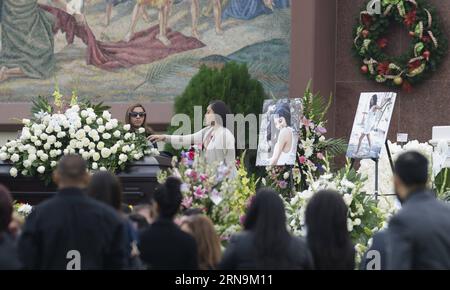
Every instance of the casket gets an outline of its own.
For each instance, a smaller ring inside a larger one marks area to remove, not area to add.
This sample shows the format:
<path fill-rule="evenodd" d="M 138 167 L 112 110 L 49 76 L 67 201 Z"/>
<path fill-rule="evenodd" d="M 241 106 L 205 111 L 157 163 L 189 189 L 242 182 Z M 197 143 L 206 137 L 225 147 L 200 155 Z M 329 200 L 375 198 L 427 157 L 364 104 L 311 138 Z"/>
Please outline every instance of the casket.
<path fill-rule="evenodd" d="M 171 167 L 171 158 L 160 156 L 154 157 L 146 157 L 142 160 L 130 164 L 125 171 L 117 175 L 120 179 L 122 183 L 124 196 L 124 202 L 130 204 L 135 204 L 146 200 L 150 194 L 152 194 L 158 184 L 157 179 L 158 172 L 161 170 L 166 170 Z M 56 184 L 47 185 L 41 180 L 35 177 L 27 177 L 19 176 L 15 178 L 11 177 L 9 173 L 11 165 L 0 161 L 0 183 L 8 187 L 12 194 L 14 199 L 20 202 L 28 203 L 34 205 L 56 194 Z"/>

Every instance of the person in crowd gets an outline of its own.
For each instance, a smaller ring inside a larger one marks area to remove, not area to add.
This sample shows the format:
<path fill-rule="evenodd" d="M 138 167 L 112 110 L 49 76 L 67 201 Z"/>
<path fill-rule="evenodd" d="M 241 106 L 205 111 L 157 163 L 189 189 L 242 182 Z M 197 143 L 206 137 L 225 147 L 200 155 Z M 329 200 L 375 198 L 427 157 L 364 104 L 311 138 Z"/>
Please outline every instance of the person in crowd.
<path fill-rule="evenodd" d="M 306 244 L 302 239 L 291 236 L 286 227 L 286 218 L 285 209 L 282 201 L 276 192 L 271 189 L 260 189 L 257 193 L 248 210 L 244 223 L 244 231 L 241 233 L 232 237 L 228 246 L 219 265 L 219 269 L 228 270 L 270 270 L 293 269 L 301 270 L 306 269 L 312 269 L 312 258 Z"/>
<path fill-rule="evenodd" d="M 343 199 L 339 193 L 332 191 L 320 191 L 312 197 L 307 206 L 305 214 L 305 220 L 307 231 L 307 242 L 312 254 L 315 269 L 320 270 L 355 270 L 355 251 L 347 227 L 347 217 L 348 209 Z"/>
<path fill-rule="evenodd" d="M 140 214 L 136 213 L 131 213 L 128 217 L 132 224 L 134 228 L 138 233 L 141 232 L 149 226 L 150 226 L 150 224 L 144 216 Z"/>
<path fill-rule="evenodd" d="M 206 127 L 196 133 L 187 135 L 153 135 L 149 137 L 149 140 L 153 142 L 166 141 L 170 143 L 176 148 L 180 148 L 184 146 L 197 145 L 201 144 L 201 148 L 204 150 L 205 158 L 209 164 L 217 164 L 223 162 L 231 169 L 230 177 L 236 176 L 235 157 L 235 139 L 233 133 L 227 128 L 226 117 L 232 114 L 227 105 L 222 101 L 213 101 L 207 108 L 205 119 Z"/>
<path fill-rule="evenodd" d="M 427 158 L 415 151 L 410 151 L 399 156 L 394 165 L 394 185 L 396 194 L 402 205 L 402 209 L 390 220 L 388 228 L 388 258 L 387 265 L 388 269 L 399 269 L 403 270 L 416 269 L 450 269 L 450 206 L 436 199 L 434 193 L 427 188 L 429 164 Z"/>
<path fill-rule="evenodd" d="M 164 184 L 160 185 L 156 190 L 153 197 L 156 204 L 157 212 L 157 219 L 152 225 L 142 232 L 140 239 L 139 247 L 142 261 L 147 265 L 148 269 L 169 270 L 193 270 L 198 269 L 197 246 L 194 238 L 190 235 L 182 231 L 174 222 L 174 218 L 179 210 L 182 199 L 182 194 L 180 190 L 181 182 L 178 178 L 172 177 L 168 177 Z"/>
<path fill-rule="evenodd" d="M 58 186 L 58 193 L 53 197 L 34 207 L 27 219 L 18 245 L 20 259 L 26 269 L 56 270 L 75 269 L 123 269 L 126 264 L 126 251 L 124 223 L 115 210 L 108 206 L 88 196 L 84 192 L 89 182 L 90 177 L 87 171 L 87 162 L 77 155 L 65 155 L 59 162 L 53 176 L 54 181 Z"/>
<path fill-rule="evenodd" d="M 372 240 L 372 244 L 366 252 L 363 257 L 360 268 L 362 270 L 386 270 L 387 264 L 386 266 L 387 256 L 386 250 L 387 246 L 387 230 L 381 230 L 373 235 Z"/>
<path fill-rule="evenodd" d="M 131 125 L 131 131 L 136 131 L 140 128 L 144 128 L 145 130 L 145 134 L 148 136 L 152 135 L 152 130 L 147 123 L 147 113 L 143 105 L 139 104 L 133 104 L 127 109 L 125 119 L 125 123 Z"/>
<path fill-rule="evenodd" d="M 122 218 L 124 223 L 128 258 L 127 261 L 127 269 L 139 269 L 143 267 L 139 258 L 139 253 L 137 248 L 138 240 L 138 232 L 135 228 L 132 223 L 127 217 L 128 212 L 124 211 L 127 210 L 131 213 L 130 207 L 122 203 L 122 186 L 119 179 L 113 174 L 107 171 L 99 171 L 92 176 L 88 189 L 88 195 L 110 206 L 116 210 Z"/>
<path fill-rule="evenodd" d="M 0 185 L 0 270 L 15 270 L 20 269 L 21 265 L 19 259 L 15 243 L 10 235 L 9 230 L 9 226 L 12 218 L 13 208 L 12 202 L 12 198 L 8 189 L 2 185 Z"/>
<path fill-rule="evenodd" d="M 200 270 L 214 270 L 217 266 L 220 260 L 221 256 L 221 249 L 220 240 L 216 232 L 213 224 L 211 220 L 206 216 L 197 214 L 189 217 L 185 219 L 181 225 L 181 229 L 187 233 L 191 234 L 195 239 L 197 244 L 198 250 L 198 261 Z"/>

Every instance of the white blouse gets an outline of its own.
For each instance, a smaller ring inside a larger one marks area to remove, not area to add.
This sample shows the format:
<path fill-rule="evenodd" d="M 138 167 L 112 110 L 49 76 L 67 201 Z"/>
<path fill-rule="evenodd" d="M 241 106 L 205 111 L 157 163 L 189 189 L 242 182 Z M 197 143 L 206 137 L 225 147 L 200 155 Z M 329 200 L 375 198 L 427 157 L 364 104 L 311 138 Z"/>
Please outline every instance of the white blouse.
<path fill-rule="evenodd" d="M 206 127 L 196 133 L 188 135 L 164 135 L 167 141 L 173 145 L 177 149 L 188 146 L 201 144 L 206 146 L 204 153 L 206 160 L 209 164 L 219 163 L 223 161 L 228 166 L 229 166 L 235 170 L 235 161 L 236 157 L 235 152 L 235 139 L 233 133 L 228 129 L 219 125 L 218 127 Z"/>

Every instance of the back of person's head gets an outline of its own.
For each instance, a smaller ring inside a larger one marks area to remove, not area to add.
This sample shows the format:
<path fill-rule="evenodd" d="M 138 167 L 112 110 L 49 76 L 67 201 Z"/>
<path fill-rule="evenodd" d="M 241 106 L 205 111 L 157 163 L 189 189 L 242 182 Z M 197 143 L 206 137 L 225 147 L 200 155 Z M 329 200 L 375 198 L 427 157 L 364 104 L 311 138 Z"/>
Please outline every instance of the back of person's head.
<path fill-rule="evenodd" d="M 428 180 L 428 161 L 426 157 L 419 153 L 414 151 L 411 151 L 401 154 L 395 162 L 394 167 L 394 180 L 395 188 L 396 192 L 401 200 L 405 198 L 411 191 L 425 188 Z"/>
<path fill-rule="evenodd" d="M 253 199 L 245 217 L 244 226 L 245 230 L 252 232 L 254 235 L 255 248 L 257 256 L 256 261 L 259 268 L 264 269 L 281 269 L 289 267 L 289 258 L 288 247 L 291 237 L 287 230 L 285 210 L 282 200 L 274 190 L 267 188 L 263 188 L 258 191 Z"/>
<path fill-rule="evenodd" d="M 227 127 L 227 119 L 226 121 L 227 115 L 228 115 L 232 114 L 230 108 L 221 100 L 215 100 L 209 103 L 212 110 L 217 116 L 216 122 L 224 127 Z"/>
<path fill-rule="evenodd" d="M 159 217 L 173 219 L 177 213 L 180 207 L 182 199 L 181 186 L 181 182 L 178 178 L 174 177 L 168 177 L 164 183 L 164 184 L 159 185 L 154 194 L 153 197 L 157 205 Z"/>
<path fill-rule="evenodd" d="M 88 187 L 88 194 L 92 197 L 111 206 L 115 209 L 119 211 L 122 209 L 122 192 L 120 180 L 113 174 L 107 171 L 99 171 L 94 174 L 91 178 L 90 183 Z"/>
<path fill-rule="evenodd" d="M 4 186 L 0 184 L 0 234 L 3 232 L 7 231 L 12 218 L 13 208 L 13 201 L 9 190 Z"/>
<path fill-rule="evenodd" d="M 216 232 L 213 224 L 211 220 L 205 215 L 198 214 L 196 215 L 192 215 L 185 219 L 182 225 L 182 229 L 186 225 L 189 233 L 195 238 L 197 245 L 198 251 L 198 255 L 199 269 L 204 270 L 210 270 L 215 268 L 219 262 L 221 257 L 221 253 L 220 240 Z"/>
<path fill-rule="evenodd" d="M 307 232 L 307 241 L 313 257 L 315 268 L 324 270 L 333 269 L 344 269 L 353 270 L 355 265 L 354 256 L 354 250 L 347 227 L 347 215 L 348 209 L 342 197 L 339 193 L 332 191 L 320 191 L 312 197 L 307 206 L 305 214 L 305 220 Z"/>
<path fill-rule="evenodd" d="M 54 181 L 60 188 L 65 187 L 84 187 L 88 184 L 89 180 L 89 175 L 87 171 L 87 164 L 85 160 L 81 156 L 69 154 L 62 157 L 59 162 L 57 168 L 54 173 Z"/>

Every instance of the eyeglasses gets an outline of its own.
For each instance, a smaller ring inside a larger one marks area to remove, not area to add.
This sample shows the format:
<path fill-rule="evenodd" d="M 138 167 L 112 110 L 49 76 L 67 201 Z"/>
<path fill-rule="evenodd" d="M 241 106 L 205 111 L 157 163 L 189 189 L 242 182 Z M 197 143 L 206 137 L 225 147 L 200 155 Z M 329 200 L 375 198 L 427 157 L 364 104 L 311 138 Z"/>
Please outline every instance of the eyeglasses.
<path fill-rule="evenodd" d="M 139 117 L 143 117 L 142 118 L 146 116 L 146 113 L 144 112 L 131 112 L 129 113 L 130 117 L 131 117 L 135 118 L 139 116 Z"/>

